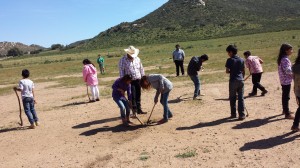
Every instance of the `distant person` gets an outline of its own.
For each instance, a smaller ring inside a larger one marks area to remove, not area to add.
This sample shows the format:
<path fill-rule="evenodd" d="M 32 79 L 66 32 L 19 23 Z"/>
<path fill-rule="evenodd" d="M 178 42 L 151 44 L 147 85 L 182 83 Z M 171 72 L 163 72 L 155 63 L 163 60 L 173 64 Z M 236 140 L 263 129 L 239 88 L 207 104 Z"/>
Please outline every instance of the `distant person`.
<path fill-rule="evenodd" d="M 208 56 L 205 54 L 201 56 L 196 56 L 192 57 L 188 65 L 188 66 L 187 70 L 188 74 L 193 82 L 195 87 L 193 99 L 194 101 L 199 95 L 203 96 L 206 94 L 201 93 L 200 80 L 198 74 L 198 70 L 199 72 L 202 68 L 202 63 L 208 60 Z"/>
<path fill-rule="evenodd" d="M 176 48 L 173 52 L 173 62 L 175 63 L 176 69 L 176 75 L 178 78 L 179 74 L 179 67 L 180 67 L 182 75 L 184 75 L 184 68 L 183 66 L 185 55 L 184 51 L 181 48 L 180 50 L 180 45 L 178 44 L 174 47 Z"/>
<path fill-rule="evenodd" d="M 34 83 L 29 78 L 30 74 L 29 70 L 25 69 L 23 70 L 22 71 L 22 75 L 23 79 L 19 81 L 19 85 L 18 87 L 14 87 L 14 90 L 19 91 L 21 91 L 23 106 L 25 113 L 31 125 L 28 127 L 31 129 L 35 129 L 36 126 L 39 126 L 39 121 L 35 108 L 36 101 L 34 93 Z"/>
<path fill-rule="evenodd" d="M 116 80 L 112 86 L 112 95 L 113 99 L 116 103 L 120 109 L 121 119 L 122 119 L 122 123 L 127 126 L 130 122 L 131 123 L 129 118 L 130 112 L 130 108 L 132 105 L 132 101 L 131 103 L 132 98 L 131 89 L 131 84 L 132 79 L 130 75 L 126 75 L 121 78 L 119 78 Z M 126 99 L 125 94 L 126 90 L 127 92 L 128 100 Z"/>
<path fill-rule="evenodd" d="M 291 115 L 291 113 L 289 109 L 289 104 L 290 96 L 291 84 L 293 79 L 293 75 L 291 67 L 291 63 L 289 59 L 289 56 L 293 53 L 293 49 L 291 45 L 289 44 L 282 44 L 280 48 L 280 49 L 277 61 L 278 66 L 278 70 L 280 82 L 282 87 L 282 104 L 283 112 L 281 113 L 285 114 L 285 118 L 287 119 L 291 119 L 295 118 Z"/>
<path fill-rule="evenodd" d="M 87 86 L 89 86 L 92 94 L 92 100 L 89 101 L 92 102 L 99 101 L 99 94 L 98 83 L 97 72 L 96 68 L 92 62 L 88 59 L 84 59 L 83 61 L 83 65 L 84 65 L 82 73 L 83 73 L 83 79 Z"/>
<path fill-rule="evenodd" d="M 239 120 L 244 120 L 246 116 L 245 117 L 244 108 L 244 79 L 245 71 L 244 60 L 237 55 L 238 49 L 233 45 L 229 45 L 226 49 L 227 53 L 230 58 L 227 59 L 225 67 L 226 67 L 226 73 L 230 73 L 229 86 L 229 95 L 231 111 L 231 114 L 230 118 L 236 118 L 236 95 L 238 95 L 238 110 Z"/>
<path fill-rule="evenodd" d="M 104 57 L 99 54 L 98 57 L 97 62 L 99 65 L 100 73 L 103 74 L 105 73 L 104 61 Z"/>
<path fill-rule="evenodd" d="M 143 76 L 141 80 L 141 87 L 146 90 L 148 90 L 152 88 L 156 89 L 156 93 L 154 99 L 154 104 L 157 104 L 159 95 L 161 95 L 160 98 L 160 102 L 163 106 L 163 119 L 159 121 L 158 120 L 158 124 L 162 124 L 166 122 L 168 122 L 169 118 L 172 118 L 173 116 L 173 115 L 168 106 L 168 100 L 169 94 L 173 87 L 172 83 L 166 78 L 162 75 L 158 74 L 151 74 L 147 76 Z"/>
<path fill-rule="evenodd" d="M 139 52 L 139 49 L 137 49 L 133 46 L 129 46 L 128 48 L 123 50 L 127 53 L 120 59 L 119 64 L 119 70 L 120 76 L 121 78 L 125 76 L 126 75 L 130 75 L 132 78 L 131 84 L 132 96 L 132 101 L 133 113 L 144 114 L 148 113 L 147 112 L 143 112 L 141 108 L 141 90 L 140 81 L 142 76 L 144 76 L 144 69 L 140 59 L 138 56 Z"/>
<path fill-rule="evenodd" d="M 249 70 L 250 74 L 252 77 L 253 88 L 251 93 L 249 93 L 249 96 L 253 96 L 257 95 L 257 89 L 259 89 L 262 91 L 261 95 L 264 96 L 268 91 L 260 84 L 261 76 L 262 78 L 263 69 L 261 64 L 263 63 L 263 60 L 261 59 L 257 56 L 252 56 L 250 51 L 246 51 L 245 53 L 244 51 L 244 55 L 246 59 L 246 66 Z"/>
<path fill-rule="evenodd" d="M 300 115 L 300 83 L 300 48 L 298 51 L 297 59 L 296 57 L 295 63 L 292 67 L 292 69 L 294 80 L 294 91 L 297 101 L 298 106 L 295 117 L 293 124 L 291 128 L 292 131 L 300 131 L 299 127 Z"/>

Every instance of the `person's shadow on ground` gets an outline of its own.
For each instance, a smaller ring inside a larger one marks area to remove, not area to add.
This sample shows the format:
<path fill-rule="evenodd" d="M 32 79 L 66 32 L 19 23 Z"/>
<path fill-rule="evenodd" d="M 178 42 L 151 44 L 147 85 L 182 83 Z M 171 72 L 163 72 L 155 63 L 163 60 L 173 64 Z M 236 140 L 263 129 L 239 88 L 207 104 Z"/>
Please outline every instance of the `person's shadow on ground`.
<path fill-rule="evenodd" d="M 192 97 L 184 97 L 180 96 L 176 98 L 177 99 L 169 100 L 168 103 L 173 104 L 179 103 L 185 101 L 196 101 L 192 99 L 194 98 Z M 198 97 L 196 100 L 202 100 L 202 99 Z"/>
<path fill-rule="evenodd" d="M 257 119 L 243 122 L 233 127 L 233 129 L 243 129 L 254 128 L 262 126 L 272 122 L 281 121 L 279 120 L 284 120 L 284 118 L 281 118 L 273 119 L 282 115 L 274 115 L 276 116 L 272 116 L 262 119 Z"/>
<path fill-rule="evenodd" d="M 201 128 L 206 127 L 211 127 L 223 124 L 223 123 L 232 122 L 238 121 L 238 119 L 232 119 L 227 117 L 227 118 L 220 119 L 215 121 L 204 123 L 200 123 L 196 125 L 185 127 L 179 127 L 175 129 L 177 130 L 188 130 Z"/>
<path fill-rule="evenodd" d="M 102 124 L 104 123 L 111 122 L 115 121 L 120 120 L 120 117 L 115 117 L 113 118 L 104 119 L 100 120 L 97 120 L 85 123 L 79 124 L 75 126 L 71 127 L 74 129 L 78 129 L 81 128 L 90 127 L 92 125 Z"/>
<path fill-rule="evenodd" d="M 267 149 L 272 148 L 276 146 L 288 143 L 295 140 L 300 137 L 300 135 L 294 135 L 293 135 L 295 132 L 288 132 L 290 133 L 285 133 L 285 134 L 274 137 L 273 137 L 266 139 L 258 140 L 253 142 L 245 143 L 243 147 L 240 148 L 240 151 L 246 151 L 254 149 Z M 290 136 L 292 137 L 289 137 Z"/>
<path fill-rule="evenodd" d="M 14 131 L 18 131 L 25 130 L 29 129 L 29 126 L 22 126 L 24 127 L 20 127 L 8 128 L 0 129 L 0 133 L 2 133 Z"/>
<path fill-rule="evenodd" d="M 98 134 L 96 133 L 105 132 L 111 132 L 115 133 L 120 132 L 135 131 L 136 130 L 145 127 L 142 125 L 126 126 L 125 126 L 121 124 L 119 125 L 117 125 L 113 127 L 106 126 L 101 128 L 91 129 L 93 130 L 86 131 L 80 134 L 80 135 L 85 136 L 90 136 Z"/>

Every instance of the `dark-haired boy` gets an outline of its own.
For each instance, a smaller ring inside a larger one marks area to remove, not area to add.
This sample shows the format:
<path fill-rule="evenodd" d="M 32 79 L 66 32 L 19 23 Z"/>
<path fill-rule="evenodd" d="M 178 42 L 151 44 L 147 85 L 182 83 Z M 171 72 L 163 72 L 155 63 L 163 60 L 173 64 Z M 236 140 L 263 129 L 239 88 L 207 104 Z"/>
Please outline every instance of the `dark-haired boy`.
<path fill-rule="evenodd" d="M 193 82 L 195 87 L 194 93 L 193 100 L 195 100 L 197 96 L 202 95 L 200 96 L 204 96 L 204 94 L 201 94 L 200 81 L 198 74 L 198 72 L 202 67 L 202 63 L 208 60 L 208 56 L 205 54 L 201 56 L 196 56 L 192 57 L 188 65 L 187 72 L 188 70 L 188 74 Z"/>
<path fill-rule="evenodd" d="M 239 120 L 243 120 L 245 119 L 244 106 L 244 79 L 245 71 L 244 60 L 237 55 L 237 53 L 238 49 L 233 45 L 229 45 L 226 49 L 227 53 L 230 58 L 227 59 L 225 67 L 226 67 L 226 73 L 230 73 L 229 88 L 229 95 L 231 111 L 231 117 L 229 118 L 236 118 L 236 93 L 238 96 L 238 108 Z"/>
<path fill-rule="evenodd" d="M 18 87 L 14 87 L 14 90 L 21 91 L 22 100 L 25 113 L 30 123 L 31 124 L 29 128 L 33 129 L 37 126 L 39 125 L 38 118 L 35 110 L 34 105 L 36 102 L 36 101 L 34 98 L 34 84 L 29 78 L 30 74 L 29 70 L 25 69 L 21 71 L 23 72 L 22 73 L 23 78 L 24 79 L 20 80 L 19 85 Z"/>

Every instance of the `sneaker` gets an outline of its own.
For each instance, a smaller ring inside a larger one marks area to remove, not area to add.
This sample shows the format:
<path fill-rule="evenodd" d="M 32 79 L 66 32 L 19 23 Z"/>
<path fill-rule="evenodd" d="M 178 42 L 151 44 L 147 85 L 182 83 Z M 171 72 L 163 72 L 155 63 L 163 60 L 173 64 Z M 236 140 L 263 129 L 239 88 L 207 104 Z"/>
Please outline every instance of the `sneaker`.
<path fill-rule="evenodd" d="M 92 102 L 90 103 L 95 102 L 96 102 L 96 100 L 91 100 L 88 102 Z"/>
<path fill-rule="evenodd" d="M 137 114 L 147 114 L 147 112 L 143 112 L 142 110 L 138 110 Z"/>
<path fill-rule="evenodd" d="M 35 124 L 37 126 L 41 125 L 40 124 L 40 122 L 36 121 Z"/>
<path fill-rule="evenodd" d="M 122 123 L 124 126 L 128 126 L 129 125 L 126 119 L 124 118 L 122 118 Z"/>
<path fill-rule="evenodd" d="M 237 116 L 236 115 L 232 115 L 228 118 L 237 118 Z"/>
<path fill-rule="evenodd" d="M 291 129 L 293 132 L 299 132 L 300 131 L 299 127 L 296 127 L 292 126 Z"/>
<path fill-rule="evenodd" d="M 201 96 L 205 96 L 206 95 L 202 93 L 198 94 Z"/>
<path fill-rule="evenodd" d="M 98 99 L 97 97 L 96 101 L 100 101 L 99 97 Z"/>
<path fill-rule="evenodd" d="M 237 119 L 240 120 L 241 120 L 241 121 L 245 119 L 247 117 L 243 116 L 241 116 Z"/>
<path fill-rule="evenodd" d="M 254 96 L 258 95 L 256 94 L 258 93 L 254 93 L 252 92 L 248 94 L 249 97 Z"/>
<path fill-rule="evenodd" d="M 193 100 L 197 100 L 197 99 L 194 95 Z"/>
<path fill-rule="evenodd" d="M 163 124 L 169 121 L 165 119 L 162 119 L 157 122 L 158 125 Z"/>
<path fill-rule="evenodd" d="M 266 92 L 267 94 L 268 92 L 269 91 L 266 90 L 262 91 L 261 96 L 265 96 Z"/>
<path fill-rule="evenodd" d="M 30 129 L 35 129 L 35 127 L 36 127 L 34 123 L 30 125 L 29 128 Z"/>
<path fill-rule="evenodd" d="M 290 113 L 289 115 L 287 115 L 286 114 L 285 119 L 294 119 L 294 115 L 293 117 Z"/>

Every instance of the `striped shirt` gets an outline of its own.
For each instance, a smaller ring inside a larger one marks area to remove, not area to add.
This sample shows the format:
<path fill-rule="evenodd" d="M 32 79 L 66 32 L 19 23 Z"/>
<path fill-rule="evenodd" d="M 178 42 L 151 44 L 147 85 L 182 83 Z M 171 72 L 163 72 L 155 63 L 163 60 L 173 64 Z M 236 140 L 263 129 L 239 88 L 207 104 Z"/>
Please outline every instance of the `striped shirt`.
<path fill-rule="evenodd" d="M 279 67 L 278 68 L 279 77 L 281 85 L 290 85 L 292 82 L 293 78 L 291 66 L 291 63 L 288 57 L 286 56 L 285 56 L 281 59 Z"/>
<path fill-rule="evenodd" d="M 257 56 L 250 56 L 246 59 L 245 63 L 246 61 L 246 67 L 249 68 L 251 74 L 253 74 L 262 73 L 263 71 L 262 66 L 260 62 L 260 58 Z"/>
<path fill-rule="evenodd" d="M 119 62 L 119 73 L 121 78 L 126 75 L 131 75 L 132 79 L 134 80 L 141 79 L 141 77 L 145 75 L 143 66 L 141 62 L 139 57 L 133 57 L 133 58 L 132 62 L 128 57 L 127 55 L 126 55 L 122 57 Z"/>

